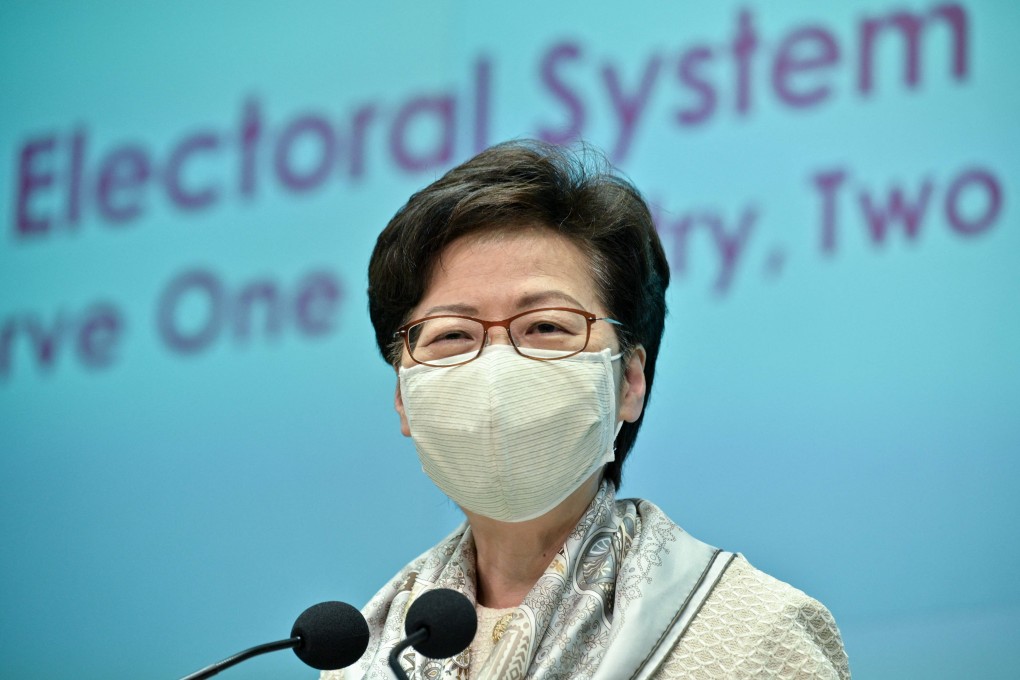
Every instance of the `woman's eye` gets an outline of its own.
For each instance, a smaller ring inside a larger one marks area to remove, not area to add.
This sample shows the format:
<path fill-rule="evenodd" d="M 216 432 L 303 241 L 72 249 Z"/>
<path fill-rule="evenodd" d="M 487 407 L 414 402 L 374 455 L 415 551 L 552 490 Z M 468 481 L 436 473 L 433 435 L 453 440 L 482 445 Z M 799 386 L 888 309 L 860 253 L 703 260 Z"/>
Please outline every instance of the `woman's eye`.
<path fill-rule="evenodd" d="M 427 339 L 427 344 L 441 343 L 446 342 L 462 342 L 472 340 L 472 336 L 468 331 L 457 329 L 450 329 L 430 335 Z"/>
<path fill-rule="evenodd" d="M 529 330 L 529 333 L 548 334 L 560 332 L 565 330 L 558 325 L 551 322 L 542 322 L 533 324 Z"/>

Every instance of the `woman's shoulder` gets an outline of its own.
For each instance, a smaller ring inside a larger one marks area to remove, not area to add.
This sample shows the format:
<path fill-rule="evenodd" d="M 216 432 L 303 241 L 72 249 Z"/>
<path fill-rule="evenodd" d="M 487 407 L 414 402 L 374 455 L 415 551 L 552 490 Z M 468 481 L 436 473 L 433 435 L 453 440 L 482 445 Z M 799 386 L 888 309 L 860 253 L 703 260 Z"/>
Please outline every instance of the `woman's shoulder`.
<path fill-rule="evenodd" d="M 659 678 L 699 677 L 740 678 L 829 678 L 841 680 L 850 678 L 848 662 L 838 628 L 831 614 L 824 605 L 794 587 L 755 568 L 743 556 L 737 555 L 722 576 L 683 636 L 658 673 Z"/>

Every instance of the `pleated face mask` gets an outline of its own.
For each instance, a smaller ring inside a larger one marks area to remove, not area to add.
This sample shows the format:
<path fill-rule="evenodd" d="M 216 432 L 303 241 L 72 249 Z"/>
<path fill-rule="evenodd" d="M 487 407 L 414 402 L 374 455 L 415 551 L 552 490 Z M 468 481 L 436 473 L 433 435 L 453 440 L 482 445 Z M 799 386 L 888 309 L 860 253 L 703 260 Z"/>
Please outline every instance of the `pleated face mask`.
<path fill-rule="evenodd" d="M 610 350 L 587 352 L 552 361 L 538 361 L 521 356 L 509 345 L 489 345 L 475 361 L 447 368 L 417 365 L 399 370 L 401 395 L 410 431 L 424 470 L 444 493 L 464 509 L 499 521 L 518 522 L 541 516 L 561 503 L 591 475 L 614 458 L 614 440 L 619 427 L 616 423 L 616 391 L 612 363 L 622 355 L 611 355 Z"/>

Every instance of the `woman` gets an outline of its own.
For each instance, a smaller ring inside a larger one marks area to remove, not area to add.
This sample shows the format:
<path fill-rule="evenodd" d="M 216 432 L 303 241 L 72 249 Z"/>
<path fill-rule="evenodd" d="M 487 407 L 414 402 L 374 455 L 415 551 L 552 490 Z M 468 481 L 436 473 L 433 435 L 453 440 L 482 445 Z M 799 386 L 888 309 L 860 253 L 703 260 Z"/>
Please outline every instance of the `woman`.
<path fill-rule="evenodd" d="M 483 152 L 412 197 L 380 235 L 369 268 L 369 305 L 379 348 L 399 374 L 395 402 L 403 434 L 412 438 L 426 473 L 464 512 L 468 520 L 456 532 L 404 568 L 364 609 L 372 634 L 369 650 L 356 667 L 323 674 L 323 678 L 391 678 L 385 659 L 403 635 L 403 616 L 421 593 L 439 587 L 458 589 L 474 602 L 480 619 L 475 642 L 456 658 L 431 661 L 409 650 L 401 657 L 404 670 L 413 678 L 649 678 L 710 677 L 849 678 L 847 661 L 835 622 L 821 603 L 751 567 L 744 558 L 695 541 L 648 501 L 615 499 L 623 462 L 634 444 L 652 384 L 664 321 L 668 266 L 647 208 L 636 189 L 598 164 L 551 146 L 532 142 L 503 144 Z"/>

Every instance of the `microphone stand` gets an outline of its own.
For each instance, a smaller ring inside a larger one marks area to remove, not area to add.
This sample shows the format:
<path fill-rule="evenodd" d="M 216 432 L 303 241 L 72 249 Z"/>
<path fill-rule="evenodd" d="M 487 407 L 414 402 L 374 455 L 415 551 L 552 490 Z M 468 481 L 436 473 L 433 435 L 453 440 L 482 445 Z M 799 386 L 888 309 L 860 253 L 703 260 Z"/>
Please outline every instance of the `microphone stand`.
<path fill-rule="evenodd" d="M 296 647 L 301 641 L 300 637 L 296 636 L 291 638 L 263 644 L 250 648 L 184 677 L 180 680 L 203 680 L 217 674 L 223 670 L 255 656 L 274 651 Z"/>
<path fill-rule="evenodd" d="M 408 677 L 399 664 L 399 656 L 407 647 L 415 645 L 425 641 L 429 638 L 429 631 L 427 627 L 422 627 L 394 647 L 389 655 L 389 666 L 398 680 L 408 680 Z"/>

